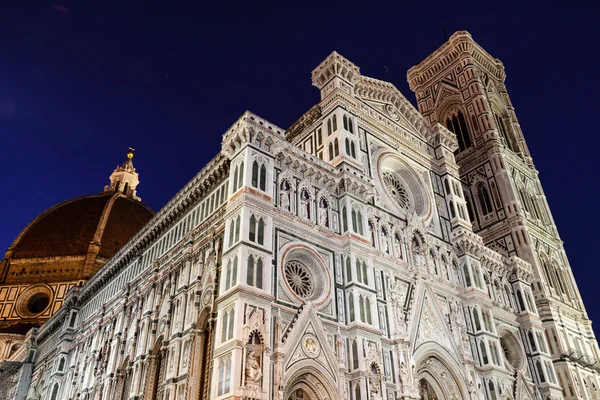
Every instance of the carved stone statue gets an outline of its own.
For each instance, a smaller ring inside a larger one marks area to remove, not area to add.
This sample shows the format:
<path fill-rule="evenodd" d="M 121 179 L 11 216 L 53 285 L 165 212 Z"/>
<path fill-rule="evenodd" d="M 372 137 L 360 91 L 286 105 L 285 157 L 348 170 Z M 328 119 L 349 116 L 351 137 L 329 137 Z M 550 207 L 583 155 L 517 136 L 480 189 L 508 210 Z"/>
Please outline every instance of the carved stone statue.
<path fill-rule="evenodd" d="M 290 194 L 289 189 L 282 189 L 280 192 L 280 204 L 282 208 L 288 211 L 290 211 Z"/>
<path fill-rule="evenodd" d="M 260 380 L 262 376 L 262 370 L 260 364 L 260 358 L 253 349 L 247 355 L 246 362 L 245 375 L 245 379 L 246 385 L 251 385 L 255 386 L 260 385 Z"/>

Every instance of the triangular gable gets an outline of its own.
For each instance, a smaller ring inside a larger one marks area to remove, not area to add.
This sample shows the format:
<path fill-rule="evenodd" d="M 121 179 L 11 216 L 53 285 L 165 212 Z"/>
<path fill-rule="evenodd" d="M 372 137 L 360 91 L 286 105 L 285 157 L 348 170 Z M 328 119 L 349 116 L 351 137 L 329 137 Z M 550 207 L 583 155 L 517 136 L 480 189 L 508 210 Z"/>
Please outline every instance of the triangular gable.
<path fill-rule="evenodd" d="M 335 382 L 337 382 L 337 359 L 328 341 L 316 311 L 313 305 L 309 303 L 304 308 L 294 326 L 291 338 L 286 341 L 282 349 L 286 355 L 284 363 L 284 374 L 298 363 L 303 361 L 310 360 L 316 362 L 330 377 Z"/>
<path fill-rule="evenodd" d="M 514 393 L 511 393 L 515 399 L 531 399 L 536 398 L 525 380 L 524 376 L 519 372 L 516 378 L 516 386 L 514 389 Z"/>
<path fill-rule="evenodd" d="M 443 81 L 440 85 L 439 89 L 438 89 L 437 93 L 434 93 L 435 105 L 437 106 L 447 98 L 456 95 L 460 95 L 459 90 L 453 85 L 445 81 Z"/>
<path fill-rule="evenodd" d="M 435 342 L 444 348 L 458 360 L 457 356 L 458 352 L 451 338 L 452 336 L 448 326 L 444 318 L 436 299 L 425 285 L 421 285 L 420 302 L 416 305 L 415 309 L 420 311 L 413 316 L 413 328 L 411 336 L 413 345 L 413 351 L 422 344 L 428 342 Z"/>
<path fill-rule="evenodd" d="M 406 118 L 405 115 L 392 104 L 391 103 L 378 101 L 364 98 L 361 98 L 362 101 L 370 107 L 374 109 L 378 112 L 395 122 L 407 131 L 419 137 L 423 138 L 423 134 L 420 128 Z"/>

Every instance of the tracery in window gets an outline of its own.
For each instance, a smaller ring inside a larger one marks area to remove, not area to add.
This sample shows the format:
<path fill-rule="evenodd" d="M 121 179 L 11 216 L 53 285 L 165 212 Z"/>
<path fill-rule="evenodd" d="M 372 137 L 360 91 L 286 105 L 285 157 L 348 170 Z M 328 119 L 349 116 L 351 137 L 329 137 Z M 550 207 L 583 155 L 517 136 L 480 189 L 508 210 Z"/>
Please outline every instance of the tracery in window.
<path fill-rule="evenodd" d="M 299 261 L 293 260 L 286 263 L 284 267 L 285 278 L 289 286 L 295 294 L 304 299 L 310 297 L 313 293 L 314 288 L 313 283 L 314 279 L 311 274 L 308 268 L 302 263 Z"/>
<path fill-rule="evenodd" d="M 459 147 L 459 151 L 463 151 L 471 146 L 471 138 L 467 126 L 463 113 L 459 110 L 452 116 L 447 118 L 446 123 L 446 127 L 456 135 Z"/>
<path fill-rule="evenodd" d="M 388 192 L 395 202 L 403 209 L 408 210 L 410 207 L 410 200 L 407 191 L 404 186 L 402 182 L 398 179 L 394 173 L 387 171 L 383 171 L 383 182 Z"/>
<path fill-rule="evenodd" d="M 493 210 L 489 194 L 487 188 L 485 184 L 481 184 L 477 186 L 477 194 L 481 211 L 483 216 L 490 214 Z"/>
<path fill-rule="evenodd" d="M 262 163 L 259 164 L 257 161 L 254 161 L 252 167 L 252 186 L 258 188 L 263 191 L 266 189 L 266 166 Z"/>

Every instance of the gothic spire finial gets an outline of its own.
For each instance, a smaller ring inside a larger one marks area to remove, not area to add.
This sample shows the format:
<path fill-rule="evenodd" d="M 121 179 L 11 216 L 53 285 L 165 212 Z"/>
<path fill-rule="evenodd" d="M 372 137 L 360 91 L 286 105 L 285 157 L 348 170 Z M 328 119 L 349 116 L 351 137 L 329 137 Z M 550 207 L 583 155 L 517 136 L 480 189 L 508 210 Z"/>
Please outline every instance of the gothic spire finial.
<path fill-rule="evenodd" d="M 109 177 L 111 183 L 103 189 L 106 192 L 118 192 L 132 199 L 140 201 L 141 199 L 136 196 L 136 189 L 139 182 L 139 178 L 132 161 L 135 153 L 135 149 L 129 147 L 127 154 L 127 158 L 121 165 L 117 167 Z"/>

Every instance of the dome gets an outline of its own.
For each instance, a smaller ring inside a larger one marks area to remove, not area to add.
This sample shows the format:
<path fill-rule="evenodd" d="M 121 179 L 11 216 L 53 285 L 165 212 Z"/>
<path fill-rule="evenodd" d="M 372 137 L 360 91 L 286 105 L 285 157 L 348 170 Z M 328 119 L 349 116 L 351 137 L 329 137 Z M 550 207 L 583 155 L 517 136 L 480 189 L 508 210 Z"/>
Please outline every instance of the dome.
<path fill-rule="evenodd" d="M 87 279 L 121 248 L 125 243 L 149 221 L 153 214 L 152 210 L 139 201 L 117 192 L 106 192 L 101 194 L 84 196 L 62 202 L 45 211 L 32 221 L 21 233 L 9 248 L 3 261 L 3 283 L 39 283 L 60 280 L 74 280 Z"/>

